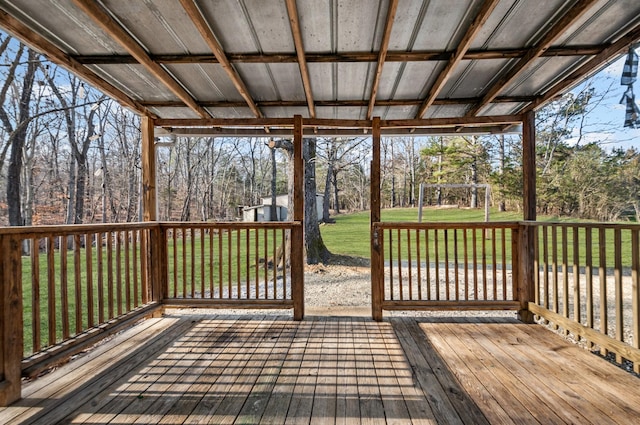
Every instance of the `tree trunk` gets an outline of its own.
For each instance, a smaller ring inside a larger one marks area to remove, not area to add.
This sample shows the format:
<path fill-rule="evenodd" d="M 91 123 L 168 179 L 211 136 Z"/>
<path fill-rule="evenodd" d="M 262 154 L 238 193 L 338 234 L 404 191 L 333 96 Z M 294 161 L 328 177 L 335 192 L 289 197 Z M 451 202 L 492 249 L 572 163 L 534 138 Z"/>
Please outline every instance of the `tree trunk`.
<path fill-rule="evenodd" d="M 303 153 L 305 172 L 304 184 L 305 196 L 305 206 L 304 210 L 305 216 L 304 224 L 305 230 L 305 247 L 307 264 L 316 264 L 327 261 L 331 255 L 324 243 L 321 236 L 317 211 L 317 205 L 316 198 L 317 188 L 315 174 L 316 152 L 316 140 L 312 138 L 308 138 L 303 140 Z"/>
<path fill-rule="evenodd" d="M 506 162 L 505 157 L 505 145 L 504 134 L 501 134 L 499 138 L 499 164 L 500 185 L 499 183 L 500 191 L 500 200 L 498 206 L 498 211 L 502 212 L 506 211 L 506 209 L 504 179 L 505 166 Z"/>

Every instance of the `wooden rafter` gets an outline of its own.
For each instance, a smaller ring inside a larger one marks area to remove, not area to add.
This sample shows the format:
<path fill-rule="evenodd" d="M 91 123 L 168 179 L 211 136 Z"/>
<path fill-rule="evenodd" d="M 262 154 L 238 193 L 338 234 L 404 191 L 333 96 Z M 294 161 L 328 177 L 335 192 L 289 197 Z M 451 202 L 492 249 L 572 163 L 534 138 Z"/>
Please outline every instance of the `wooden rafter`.
<path fill-rule="evenodd" d="M 523 112 L 525 113 L 538 108 L 562 92 L 577 84 L 586 77 L 598 71 L 613 57 L 624 52 L 631 45 L 640 39 L 640 24 L 634 27 L 623 36 L 583 65 L 564 78 L 545 93 L 532 102 Z"/>
<path fill-rule="evenodd" d="M 549 30 L 536 45 L 532 48 L 501 78 L 489 89 L 480 102 L 468 111 L 467 115 L 475 115 L 483 108 L 487 105 L 502 91 L 510 84 L 531 64 L 560 37 L 568 28 L 585 14 L 598 0 L 579 0 L 572 8 L 568 10 L 562 18 L 554 25 Z"/>
<path fill-rule="evenodd" d="M 380 53 L 372 52 L 341 52 L 339 53 L 304 53 L 306 63 L 363 63 L 376 61 Z M 449 61 L 453 56 L 454 52 L 430 51 L 388 51 L 385 58 L 385 62 L 412 62 Z M 299 63 L 298 54 L 277 53 L 227 53 L 228 60 L 232 63 Z M 220 63 L 214 54 L 165 54 L 150 56 L 155 62 L 166 64 L 209 64 Z M 529 52 L 529 49 L 468 50 L 463 56 L 463 60 L 519 59 Z M 562 47 L 562 46 L 548 48 L 542 53 L 541 57 L 582 56 L 589 56 L 596 55 L 607 48 L 609 44 Z M 130 55 L 74 55 L 73 58 L 82 64 L 111 65 L 133 63 L 138 62 Z"/>
<path fill-rule="evenodd" d="M 153 75 L 157 78 L 179 98 L 202 118 L 211 117 L 206 110 L 198 105 L 193 97 L 157 62 L 153 61 L 145 50 L 103 7 L 100 3 L 91 1 L 81 0 L 73 0 L 74 4 L 86 14 L 110 36 L 120 44 L 142 65 Z"/>
<path fill-rule="evenodd" d="M 297 7 L 296 0 L 286 0 L 286 5 L 290 23 L 291 31 L 293 38 L 296 51 L 296 55 L 299 66 L 309 112 L 309 115 L 312 119 L 316 117 L 315 107 L 313 98 L 310 78 L 305 55 L 305 51 L 303 43 L 302 35 Z"/>
<path fill-rule="evenodd" d="M 370 99 L 368 104 L 367 119 L 372 119 L 373 111 L 375 104 L 381 76 L 387 53 L 392 29 L 398 5 L 398 0 L 391 0 L 389 4 L 383 36 L 378 54 L 377 63 L 374 79 L 372 85 Z"/>
<path fill-rule="evenodd" d="M 21 23 L 12 16 L 1 10 L 0 11 L 0 25 L 5 29 L 36 50 L 43 52 L 48 59 L 57 64 L 67 69 L 88 83 L 97 88 L 123 105 L 143 115 L 155 117 L 147 108 L 137 101 L 133 99 L 124 92 L 105 81 L 88 68 L 62 51 L 50 42 Z"/>
<path fill-rule="evenodd" d="M 500 0 L 486 0 L 481 9 L 465 33 L 454 54 L 445 67 L 440 73 L 431 88 L 426 98 L 420 107 L 415 118 L 422 118 L 426 111 L 432 104 L 454 71 L 457 66 L 463 59 L 473 40 L 493 11 Z"/>
<path fill-rule="evenodd" d="M 214 33 L 203 16 L 201 12 L 193 0 L 179 0 L 187 14 L 193 22 L 196 27 L 222 67 L 227 74 L 238 91 L 256 117 L 260 118 L 264 116 L 253 100 L 244 82 L 227 57 L 222 47 L 218 41 Z"/>

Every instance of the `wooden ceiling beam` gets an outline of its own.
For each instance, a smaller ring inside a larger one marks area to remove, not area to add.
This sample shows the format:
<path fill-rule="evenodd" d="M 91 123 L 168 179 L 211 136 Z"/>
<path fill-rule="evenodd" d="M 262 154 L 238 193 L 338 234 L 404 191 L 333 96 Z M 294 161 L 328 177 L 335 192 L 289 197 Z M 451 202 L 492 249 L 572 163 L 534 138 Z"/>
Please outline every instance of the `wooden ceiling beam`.
<path fill-rule="evenodd" d="M 86 14 L 111 37 L 121 45 L 142 65 L 153 75 L 175 94 L 179 98 L 202 118 L 210 117 L 209 113 L 197 104 L 194 98 L 158 63 L 153 61 L 143 47 L 136 41 L 134 37 L 123 28 L 100 3 L 91 1 L 81 0 L 73 0 L 73 3 Z"/>
<path fill-rule="evenodd" d="M 594 74 L 607 65 L 607 62 L 616 56 L 623 53 L 632 45 L 640 39 L 640 23 L 630 30 L 624 35 L 586 63 L 575 70 L 542 95 L 537 98 L 528 106 L 522 111 L 525 113 L 538 108 L 555 97 L 579 83 L 589 76 Z"/>
<path fill-rule="evenodd" d="M 381 77 L 388 50 L 389 43 L 395 17 L 398 6 L 398 0 L 390 0 L 388 7 L 384 30 L 378 55 L 376 69 L 371 89 L 371 92 L 367 112 L 367 119 L 372 119 L 372 116 Z"/>
<path fill-rule="evenodd" d="M 379 55 L 374 52 L 344 52 L 327 54 L 321 53 L 305 53 L 304 57 L 307 63 L 347 63 L 370 62 L 376 61 Z M 453 56 L 453 52 L 419 51 L 388 51 L 384 62 L 412 62 L 449 61 Z M 231 63 L 297 63 L 299 59 L 296 54 L 274 53 L 227 53 L 227 57 Z M 215 64 L 219 63 L 214 54 L 177 54 L 175 55 L 151 55 L 150 57 L 156 62 L 164 64 Z M 611 45 L 608 44 L 600 45 L 561 47 L 552 47 L 544 51 L 540 57 L 594 56 L 598 54 Z M 470 50 L 465 53 L 463 60 L 517 59 L 523 57 L 530 49 L 496 49 L 494 50 Z M 78 62 L 85 65 L 111 65 L 137 63 L 136 59 L 129 55 L 74 55 L 73 58 Z"/>
<path fill-rule="evenodd" d="M 432 104 L 454 71 L 457 66 L 463 59 L 473 40 L 493 11 L 499 2 L 499 0 L 486 0 L 479 12 L 476 16 L 459 43 L 454 54 L 445 67 L 439 74 L 431 88 L 426 98 L 418 110 L 416 117 L 418 119 L 422 118 L 427 110 Z"/>
<path fill-rule="evenodd" d="M 180 0 L 182 6 L 205 41 L 228 76 L 231 80 L 233 84 L 254 114 L 258 119 L 264 116 L 255 103 L 249 92 L 244 82 L 227 57 L 223 49 L 213 31 L 207 23 L 198 7 L 193 0 Z"/>
<path fill-rule="evenodd" d="M 369 101 L 361 100 L 315 100 L 314 102 L 317 107 L 364 107 L 368 105 Z M 256 103 L 260 107 L 303 107 L 307 106 L 307 101 L 287 100 L 267 100 Z M 423 101 L 419 99 L 377 99 L 375 105 L 384 106 L 399 107 L 420 105 Z M 241 101 L 202 101 L 198 103 L 203 107 L 210 108 L 235 108 L 246 107 L 246 103 Z M 480 97 L 472 98 L 458 98 L 436 99 L 432 105 L 471 105 L 480 101 Z M 493 103 L 530 103 L 536 100 L 536 97 L 528 96 L 512 96 L 508 97 L 498 97 L 494 99 Z M 147 107 L 180 107 L 185 105 L 181 102 L 175 101 L 148 101 L 141 104 Z"/>
<path fill-rule="evenodd" d="M 34 49 L 41 52 L 50 60 L 54 63 L 63 67 L 104 93 L 117 101 L 122 105 L 140 114 L 156 118 L 145 106 L 119 89 L 105 81 L 91 70 L 38 34 L 33 31 L 4 11 L 0 10 L 0 25 L 10 33 Z"/>
<path fill-rule="evenodd" d="M 291 31 L 293 38 L 296 51 L 296 56 L 299 67 L 306 98 L 310 117 L 315 119 L 316 115 L 312 91 L 311 82 L 306 60 L 306 56 L 303 42 L 302 35 L 297 7 L 296 0 L 286 0 L 286 5 L 289 18 Z"/>
<path fill-rule="evenodd" d="M 397 120 L 381 120 L 381 128 L 419 128 L 469 126 L 492 124 L 500 125 L 505 124 L 516 124 L 522 122 L 521 115 L 504 115 L 500 116 L 458 117 L 440 118 Z M 164 119 L 160 118 L 154 121 L 157 127 L 247 127 L 293 127 L 293 118 L 221 118 L 199 119 Z M 371 120 L 323 119 L 304 119 L 304 127 L 333 128 L 353 128 L 370 129 L 372 124 Z"/>
<path fill-rule="evenodd" d="M 550 47 L 564 32 L 587 12 L 599 0 L 578 0 L 578 2 L 565 13 L 563 17 L 554 24 L 546 33 L 538 43 L 534 46 L 502 77 L 489 89 L 480 102 L 468 111 L 467 116 L 476 115 L 483 108 L 490 103 L 501 92 L 506 88 L 526 69 Z"/>

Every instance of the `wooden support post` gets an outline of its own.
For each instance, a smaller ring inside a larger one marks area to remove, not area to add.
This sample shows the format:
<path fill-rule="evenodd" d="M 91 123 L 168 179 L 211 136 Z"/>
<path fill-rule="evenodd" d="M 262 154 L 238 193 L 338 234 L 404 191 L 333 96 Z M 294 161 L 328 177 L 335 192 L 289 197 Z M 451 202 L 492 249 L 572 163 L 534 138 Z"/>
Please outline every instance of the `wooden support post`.
<path fill-rule="evenodd" d="M 303 150 L 303 127 L 302 116 L 294 115 L 294 124 L 293 159 L 294 163 L 293 190 L 293 221 L 297 223 L 293 228 L 291 232 L 291 251 L 290 255 L 291 267 L 292 296 L 294 307 L 294 320 L 302 320 L 304 317 L 304 213 L 304 173 Z"/>
<path fill-rule="evenodd" d="M 381 321 L 383 317 L 382 310 L 382 304 L 384 292 L 384 269 L 383 246 L 382 242 L 383 232 L 375 227 L 381 220 L 380 187 L 380 140 L 381 136 L 380 127 L 380 118 L 374 116 L 372 126 L 372 152 L 370 197 L 371 219 L 371 272 L 372 294 L 372 316 L 374 320 Z"/>
<path fill-rule="evenodd" d="M 528 308 L 528 303 L 534 301 L 535 287 L 535 273 L 538 271 L 534 269 L 535 242 L 537 227 L 533 226 L 524 226 L 520 232 L 520 241 L 519 246 L 520 272 L 518 286 L 518 295 L 520 303 L 519 319 L 526 323 L 533 323 L 533 315 Z M 525 221 L 536 221 L 536 168 L 535 145 L 535 112 L 529 111 L 523 116 L 523 152 L 522 156 L 523 168 L 523 208 Z"/>
<path fill-rule="evenodd" d="M 0 259 L 0 386 L 0 406 L 6 406 L 21 398 L 21 363 L 23 355 L 23 316 L 21 247 L 20 240 L 12 235 L 2 235 L 0 239 L 0 251 L 3 255 Z"/>
<path fill-rule="evenodd" d="M 153 119 L 144 115 L 141 119 L 142 147 L 141 151 L 142 161 L 142 193 L 143 221 L 157 221 L 156 171 L 156 157 L 154 135 L 154 123 Z"/>
<path fill-rule="evenodd" d="M 154 119 L 144 115 L 141 119 L 142 147 L 142 197 L 143 221 L 157 221 L 156 165 L 156 156 L 154 130 Z M 167 272 L 166 251 L 166 242 L 159 226 L 150 230 L 147 246 L 148 269 L 149 287 L 151 291 L 151 300 L 161 303 L 163 299 L 163 282 L 166 281 Z"/>

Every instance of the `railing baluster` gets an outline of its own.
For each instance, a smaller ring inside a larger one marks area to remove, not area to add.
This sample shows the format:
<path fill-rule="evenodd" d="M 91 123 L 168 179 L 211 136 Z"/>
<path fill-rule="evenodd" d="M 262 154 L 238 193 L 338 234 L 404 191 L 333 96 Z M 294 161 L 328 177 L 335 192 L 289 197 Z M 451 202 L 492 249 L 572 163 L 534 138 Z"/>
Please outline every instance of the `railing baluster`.
<path fill-rule="evenodd" d="M 394 277 L 393 279 L 394 274 L 393 255 L 393 238 L 392 229 L 389 229 L 389 235 L 388 239 L 389 243 L 389 271 L 390 269 L 389 278 L 390 282 L 389 285 L 390 297 L 389 295 L 390 300 L 395 300 L 394 294 L 395 290 L 394 285 Z"/>
<path fill-rule="evenodd" d="M 448 302 L 450 299 L 450 287 L 449 264 L 449 238 L 448 229 L 445 228 L 443 232 L 444 244 L 445 269 L 445 298 Z"/>
<path fill-rule="evenodd" d="M 259 269 L 259 230 L 255 228 L 255 252 L 255 299 L 259 299 L 259 274 L 260 276 Z"/>
<path fill-rule="evenodd" d="M 431 261 L 430 242 L 429 229 L 425 229 L 425 252 L 426 274 L 426 280 L 427 286 L 426 284 L 427 294 L 427 300 L 432 300 L 431 293 Z"/>
<path fill-rule="evenodd" d="M 75 306 L 75 333 L 77 334 L 81 333 L 83 328 L 82 319 L 82 291 L 81 289 L 82 285 L 81 276 L 81 254 L 80 250 L 81 246 L 79 234 L 75 234 L 73 238 L 74 243 L 73 246 L 74 268 L 74 284 Z"/>
<path fill-rule="evenodd" d="M 130 235 L 128 231 L 124 231 L 123 233 L 124 243 L 124 247 L 125 283 L 126 312 L 131 311 L 133 305 L 131 295 L 131 267 L 130 263 L 131 259 Z"/>
<path fill-rule="evenodd" d="M 408 271 L 408 291 L 409 299 L 412 300 L 413 298 L 413 292 L 412 288 L 413 284 L 412 279 L 412 269 L 411 244 L 411 240 L 410 229 L 406 229 L 407 239 L 407 249 Z"/>
<path fill-rule="evenodd" d="M 264 256 L 264 279 L 263 283 L 264 287 L 264 299 L 268 299 L 268 231 L 265 227 L 263 230 Z"/>
<path fill-rule="evenodd" d="M 434 251 L 435 259 L 434 257 L 435 263 L 435 299 L 440 301 L 440 275 L 439 271 L 440 267 L 439 260 L 439 244 L 438 229 L 434 229 Z"/>
<path fill-rule="evenodd" d="M 195 245 L 196 235 L 196 228 L 190 227 L 188 230 L 190 245 L 190 277 L 189 281 L 190 289 L 190 295 L 192 299 L 196 297 L 195 293 L 196 285 L 196 278 L 195 274 L 196 268 L 196 249 Z"/>
<path fill-rule="evenodd" d="M 250 230 L 246 228 L 245 233 L 245 258 L 246 276 L 245 280 L 246 284 L 246 291 L 245 298 L 248 299 L 250 298 Z"/>
<path fill-rule="evenodd" d="M 497 287 L 498 289 L 497 280 L 497 268 L 496 245 L 496 229 L 495 228 L 491 229 L 491 235 L 492 235 L 491 239 L 492 267 L 492 275 L 493 283 L 492 281 L 493 293 L 493 300 L 498 300 L 498 296 Z"/>
<path fill-rule="evenodd" d="M 209 261 L 208 265 L 209 275 L 209 292 L 210 290 L 209 298 L 214 299 L 214 228 L 209 228 Z"/>
<path fill-rule="evenodd" d="M 472 231 L 472 244 L 473 266 L 473 299 L 478 301 L 478 278 L 477 255 L 477 243 L 476 230 L 475 227 Z"/>
<path fill-rule="evenodd" d="M 622 272 L 622 244 L 621 229 L 617 227 L 614 231 L 614 257 L 615 267 L 614 271 L 615 291 L 615 305 L 616 339 L 619 341 L 624 341 L 623 326 L 623 295 Z M 623 362 L 621 354 L 616 352 L 616 361 L 619 363 Z"/>
<path fill-rule="evenodd" d="M 138 236 L 138 231 L 134 230 L 131 233 L 132 264 L 132 268 L 133 290 L 133 296 L 134 300 L 133 304 L 133 308 L 137 308 L 140 304 L 139 284 L 138 275 L 138 246 L 137 242 Z M 165 296 L 169 296 L 168 292 Z M 164 243 L 166 244 L 166 240 Z M 167 278 L 168 281 L 168 275 Z"/>
<path fill-rule="evenodd" d="M 417 273 L 417 299 L 422 301 L 422 284 L 423 286 L 422 277 L 421 254 L 421 231 L 418 229 L 415 230 L 416 238 L 416 251 Z"/>
<path fill-rule="evenodd" d="M 593 248 L 592 243 L 592 227 L 585 227 L 585 275 L 586 297 L 586 317 L 587 327 L 593 330 L 593 290 L 592 261 L 593 263 L 592 252 Z M 587 340 L 587 346 L 590 350 L 593 345 L 591 341 Z"/>
<path fill-rule="evenodd" d="M 458 246 L 458 230 L 459 229 L 455 228 L 453 238 L 454 236 L 454 272 L 455 294 L 455 300 L 458 301 L 460 300 L 459 287 L 460 282 L 459 281 L 459 275 Z"/>
<path fill-rule="evenodd" d="M 121 232 L 117 231 L 115 232 L 116 254 L 116 293 L 117 315 L 121 315 L 123 313 L 122 306 L 123 302 L 122 285 L 123 285 L 122 278 L 122 262 L 121 247 L 122 243 L 121 238 Z"/>
<path fill-rule="evenodd" d="M 47 243 L 47 270 L 48 312 L 48 345 L 51 346 L 55 344 L 57 339 L 57 325 L 56 312 L 56 289 L 55 266 L 55 243 L 54 238 L 57 238 L 51 234 L 46 237 Z"/>
<path fill-rule="evenodd" d="M 502 273 L 502 291 L 503 295 L 502 299 L 505 300 L 514 299 L 511 297 L 510 299 L 507 293 L 507 266 L 506 243 L 506 236 L 507 228 L 502 228 L 501 231 L 501 241 Z"/>
<path fill-rule="evenodd" d="M 206 291 L 206 264 L 205 260 L 206 242 L 205 228 L 199 228 L 200 252 L 200 272 L 201 278 L 200 299 L 204 299 Z"/>
<path fill-rule="evenodd" d="M 404 299 L 403 283 L 402 270 L 402 258 L 401 251 L 402 245 L 401 232 L 399 228 L 397 231 L 397 253 L 398 275 L 399 295 L 399 299 L 402 300 Z"/>
<path fill-rule="evenodd" d="M 98 317 L 98 322 L 103 324 L 104 320 L 104 311 L 105 307 L 104 300 L 104 274 L 103 251 L 103 233 L 99 232 L 95 235 L 96 244 L 96 248 L 97 260 L 96 264 L 97 270 L 97 285 Z"/>
<path fill-rule="evenodd" d="M 599 275 L 600 297 L 600 332 L 605 335 L 608 335 L 608 313 L 607 290 L 607 273 L 606 269 L 607 265 L 606 258 L 606 229 L 601 227 L 599 230 Z M 600 354 L 604 356 L 608 355 L 608 349 L 601 347 Z"/>
<path fill-rule="evenodd" d="M 558 247 L 557 232 L 557 228 L 555 225 L 552 229 L 552 271 L 553 301 L 553 310 L 555 313 L 559 313 L 559 283 L 558 260 Z M 554 328 L 557 329 L 557 325 L 554 325 Z"/>
<path fill-rule="evenodd" d="M 581 301 L 580 278 L 579 255 L 579 229 L 577 226 L 573 226 L 573 284 L 574 306 L 573 313 L 575 322 L 581 323 Z"/>
<path fill-rule="evenodd" d="M 62 322 L 62 336 L 64 340 L 70 337 L 69 320 L 69 306 L 68 283 L 67 253 L 67 245 L 68 241 L 66 236 L 60 236 L 59 238 L 60 270 L 60 292 L 61 300 Z"/>
<path fill-rule="evenodd" d="M 277 266 L 278 262 L 276 229 L 272 229 L 272 235 L 273 241 L 272 245 L 273 251 L 273 299 L 277 299 Z M 238 252 L 238 258 L 239 256 L 239 250 Z M 238 270 L 238 276 L 239 274 L 239 268 Z"/>
<path fill-rule="evenodd" d="M 32 344 L 34 353 L 40 351 L 41 347 L 40 300 L 40 276 L 39 253 L 39 239 L 35 238 L 31 238 L 31 254 L 32 276 L 32 315 L 31 319 L 32 327 Z"/>
<path fill-rule="evenodd" d="M 465 301 L 469 301 L 469 272 L 468 249 L 468 238 L 467 229 L 466 226 L 463 230 L 463 240 L 464 262 L 464 285 Z"/>
<path fill-rule="evenodd" d="M 561 234 L 562 252 L 563 287 L 563 315 L 565 318 L 569 318 L 569 298 L 568 291 L 569 293 L 568 282 L 568 259 L 567 244 L 568 240 L 567 235 L 567 227 L 563 226 Z M 566 328 L 563 333 L 568 334 L 568 330 Z"/>
<path fill-rule="evenodd" d="M 544 268 L 543 281 L 543 296 L 542 298 L 544 307 L 549 309 L 549 283 L 548 254 L 548 226 L 542 226 L 543 246 L 543 250 L 542 254 L 543 256 L 542 263 Z"/>
<path fill-rule="evenodd" d="M 482 244 L 481 242 L 482 254 L 482 264 L 483 286 L 483 299 L 488 301 L 488 295 L 487 290 L 488 292 L 487 277 L 487 262 L 486 241 L 486 237 L 485 230 L 481 228 L 481 236 Z"/>

